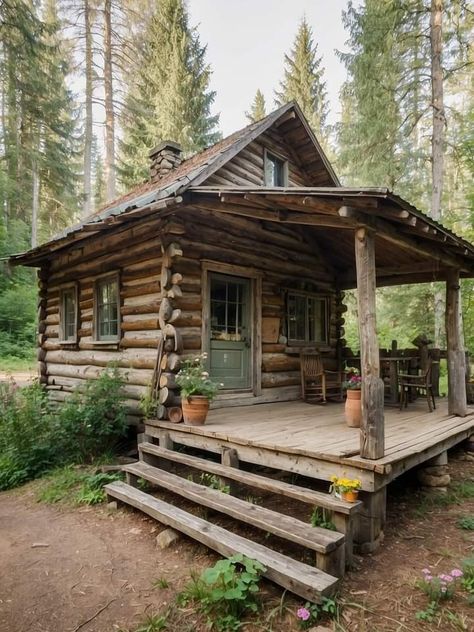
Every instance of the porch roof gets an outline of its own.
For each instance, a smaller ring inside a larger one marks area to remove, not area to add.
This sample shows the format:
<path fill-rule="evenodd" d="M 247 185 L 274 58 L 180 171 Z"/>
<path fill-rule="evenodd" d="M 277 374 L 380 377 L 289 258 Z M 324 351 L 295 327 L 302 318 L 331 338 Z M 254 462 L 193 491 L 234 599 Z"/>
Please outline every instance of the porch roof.
<path fill-rule="evenodd" d="M 342 289 L 348 289 L 356 286 L 353 230 L 358 226 L 366 226 L 375 231 L 376 248 L 377 286 L 383 286 L 444 280 L 448 268 L 458 268 L 462 277 L 474 277 L 474 246 L 400 197 L 386 188 L 324 187 L 256 187 L 201 186 L 188 188 L 183 201 L 205 209 L 289 225 L 300 226 L 315 232 L 318 238 L 318 246 L 332 264 L 334 272 Z"/>

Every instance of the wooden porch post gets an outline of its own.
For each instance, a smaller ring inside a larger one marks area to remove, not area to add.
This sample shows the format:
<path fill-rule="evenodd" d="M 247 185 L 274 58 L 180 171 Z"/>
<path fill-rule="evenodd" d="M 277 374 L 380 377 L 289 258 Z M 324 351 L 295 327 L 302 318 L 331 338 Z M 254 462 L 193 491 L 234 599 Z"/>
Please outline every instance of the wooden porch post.
<path fill-rule="evenodd" d="M 360 434 L 360 453 L 362 457 L 370 459 L 378 459 L 384 457 L 384 385 L 380 377 L 379 349 L 376 331 L 376 309 L 375 294 L 376 286 L 374 233 L 369 227 L 358 227 L 355 233 L 355 250 L 357 282 L 362 384 L 362 416 Z"/>
<path fill-rule="evenodd" d="M 461 322 L 461 311 L 459 271 L 454 269 L 450 269 L 447 274 L 446 287 L 446 327 L 447 349 L 448 381 L 448 413 L 464 417 L 467 413 L 466 382 L 466 364 Z"/>

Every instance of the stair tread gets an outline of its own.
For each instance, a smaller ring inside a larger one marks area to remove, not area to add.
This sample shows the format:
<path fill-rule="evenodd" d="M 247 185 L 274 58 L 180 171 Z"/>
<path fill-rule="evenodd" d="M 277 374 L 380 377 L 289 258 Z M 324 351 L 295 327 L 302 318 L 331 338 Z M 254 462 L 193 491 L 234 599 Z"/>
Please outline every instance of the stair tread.
<path fill-rule="evenodd" d="M 124 466 L 123 470 L 163 487 L 172 492 L 199 504 L 201 504 L 280 537 L 324 554 L 328 553 L 334 550 L 344 542 L 344 534 L 314 526 L 273 510 L 253 504 L 247 501 L 186 479 L 143 462 L 136 463 Z"/>
<path fill-rule="evenodd" d="M 169 460 L 212 473 L 258 488 L 275 493 L 279 493 L 308 504 L 345 514 L 350 515 L 361 510 L 362 502 L 349 503 L 324 492 L 320 492 L 267 477 L 220 464 L 199 457 L 191 456 L 161 447 L 147 442 L 139 444 L 139 451 L 155 455 Z"/>
<path fill-rule="evenodd" d="M 106 484 L 105 489 L 109 496 L 143 511 L 160 522 L 178 530 L 227 557 L 239 553 L 262 563 L 266 569 L 264 575 L 279 585 L 312 602 L 320 602 L 322 597 L 333 595 L 339 583 L 338 579 L 318 569 L 293 559 L 211 523 L 120 481 Z"/>

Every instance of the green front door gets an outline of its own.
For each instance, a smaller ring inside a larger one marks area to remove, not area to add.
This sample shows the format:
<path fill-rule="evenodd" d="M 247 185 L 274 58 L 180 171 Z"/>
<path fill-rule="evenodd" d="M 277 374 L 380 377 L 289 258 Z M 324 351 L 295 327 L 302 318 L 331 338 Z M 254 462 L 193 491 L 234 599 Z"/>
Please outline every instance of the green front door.
<path fill-rule="evenodd" d="M 223 389 L 245 389 L 250 387 L 251 383 L 250 358 L 251 342 L 251 332 L 249 324 L 250 308 L 250 280 L 242 278 L 219 274 L 211 274 L 210 279 L 210 373 L 212 378 L 224 384 Z"/>

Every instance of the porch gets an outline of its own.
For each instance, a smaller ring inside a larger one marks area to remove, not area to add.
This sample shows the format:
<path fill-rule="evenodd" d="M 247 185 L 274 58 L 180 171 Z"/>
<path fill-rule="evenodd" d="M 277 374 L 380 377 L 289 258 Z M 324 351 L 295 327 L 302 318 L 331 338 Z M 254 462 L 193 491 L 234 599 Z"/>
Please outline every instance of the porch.
<path fill-rule="evenodd" d="M 344 418 L 344 404 L 331 403 L 323 407 L 296 401 L 215 409 L 210 411 L 206 425 L 197 427 L 157 420 L 147 420 L 145 433 L 158 439 L 165 433 L 172 442 L 221 454 L 224 448 L 234 448 L 242 461 L 296 473 L 327 482 L 333 474 L 343 474 L 361 479 L 363 491 L 372 492 L 382 489 L 391 481 L 404 472 L 443 453 L 474 433 L 474 407 L 469 408 L 467 416 L 459 417 L 448 413 L 448 401 L 444 398 L 438 398 L 435 412 L 428 413 L 426 401 L 419 399 L 401 411 L 393 408 L 385 410 L 385 443 L 384 457 L 377 459 L 362 458 L 360 454 L 360 431 L 346 426 Z"/>

